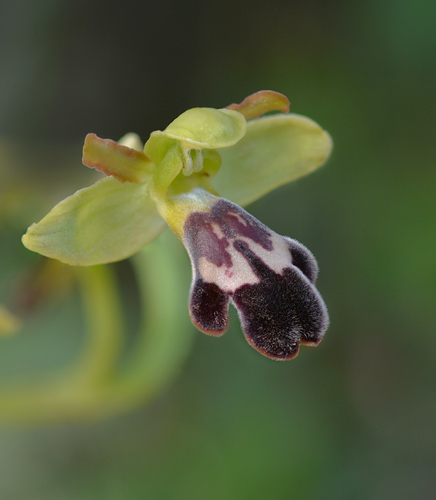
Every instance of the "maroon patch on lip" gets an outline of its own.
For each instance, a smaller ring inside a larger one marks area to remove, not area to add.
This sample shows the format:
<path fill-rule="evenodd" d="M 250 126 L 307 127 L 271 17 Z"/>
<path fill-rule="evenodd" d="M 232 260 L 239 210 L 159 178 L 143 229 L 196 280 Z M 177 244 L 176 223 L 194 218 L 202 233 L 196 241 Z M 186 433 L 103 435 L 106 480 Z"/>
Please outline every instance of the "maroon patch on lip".
<path fill-rule="evenodd" d="M 195 212 L 189 215 L 184 226 L 185 243 L 196 265 L 201 257 L 205 257 L 210 262 L 220 268 L 223 264 L 229 268 L 233 265 L 230 253 L 226 250 L 229 245 L 229 240 L 238 237 L 246 237 L 270 251 L 274 248 L 270 239 L 271 234 L 266 227 L 249 214 L 236 205 L 222 199 L 213 205 L 210 212 Z M 213 225 L 219 228 L 224 236 L 220 237 L 214 233 Z M 244 223 L 239 219 L 243 219 Z"/>
<path fill-rule="evenodd" d="M 224 236 L 220 238 L 213 230 L 212 224 L 218 224 L 221 229 L 221 226 L 210 213 L 201 213 L 195 212 L 189 216 L 185 224 L 185 233 L 186 243 L 197 263 L 201 257 L 204 257 L 216 266 L 220 268 L 223 264 L 227 267 L 232 267 L 232 261 L 230 253 L 226 250 L 229 245 L 228 239 Z"/>
<path fill-rule="evenodd" d="M 245 237 L 260 245 L 265 249 L 270 251 L 274 248 L 270 239 L 271 235 L 267 227 L 262 224 L 256 219 L 238 206 L 222 199 L 214 205 L 211 212 L 220 223 L 222 231 L 228 238 Z M 245 224 L 241 222 L 238 216 L 244 220 Z"/>

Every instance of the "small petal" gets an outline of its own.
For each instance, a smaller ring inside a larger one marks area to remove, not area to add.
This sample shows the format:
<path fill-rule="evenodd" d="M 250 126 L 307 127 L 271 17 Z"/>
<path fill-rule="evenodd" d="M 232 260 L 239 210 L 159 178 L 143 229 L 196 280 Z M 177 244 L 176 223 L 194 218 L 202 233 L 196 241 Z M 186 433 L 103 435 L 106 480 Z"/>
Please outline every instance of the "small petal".
<path fill-rule="evenodd" d="M 190 256 L 193 268 L 193 280 L 190 299 L 190 312 L 193 323 L 203 332 L 214 335 L 222 335 L 228 327 L 228 305 L 231 300 L 238 311 L 244 333 L 249 343 L 265 356 L 280 360 L 293 358 L 297 355 L 300 343 L 314 345 L 320 342 L 328 326 L 328 315 L 324 302 L 314 285 L 318 272 L 317 263 L 310 251 L 296 241 L 276 234 L 238 206 L 226 200 L 209 195 L 211 210 L 193 212 L 186 218 L 183 240 Z"/>
<path fill-rule="evenodd" d="M 145 145 L 145 151 L 152 159 L 156 166 L 150 185 L 150 194 L 156 203 L 165 202 L 168 194 L 168 189 L 181 171 L 183 167 L 183 156 L 181 151 L 181 147 L 179 142 L 164 135 L 164 133 L 158 131 L 152 133 L 150 138 Z"/>
<path fill-rule="evenodd" d="M 292 114 L 269 116 L 252 120 L 247 123 L 247 130 L 245 136 L 236 144 L 221 151 L 222 165 L 214 180 L 214 186 L 221 195 L 241 205 L 246 205 L 278 187 L 288 183 L 308 174 L 323 164 L 331 154 L 332 144 L 330 136 L 313 121 L 303 116 Z"/>
<path fill-rule="evenodd" d="M 150 159 L 141 151 L 117 143 L 109 139 L 102 139 L 94 134 L 88 134 L 85 139 L 82 162 L 85 165 L 103 172 L 108 176 L 112 176 L 122 182 L 127 182 L 142 183 L 150 179 L 154 167 Z M 138 147 L 138 143 L 132 136 L 128 137 L 124 136 L 123 140 Z"/>
<path fill-rule="evenodd" d="M 143 151 L 144 145 L 141 140 L 139 136 L 135 133 L 130 132 L 124 135 L 118 142 L 119 145 L 125 146 L 131 149 L 141 152 Z"/>
<path fill-rule="evenodd" d="M 235 110 L 243 114 L 246 120 L 256 118 L 270 111 L 281 111 L 285 113 L 289 112 L 290 103 L 287 97 L 280 93 L 268 90 L 259 91 L 247 97 L 239 104 L 232 104 L 226 107 L 226 109 Z"/>
<path fill-rule="evenodd" d="M 180 141 L 188 147 L 198 149 L 206 148 L 209 149 L 226 148 L 238 142 L 245 135 L 246 121 L 243 115 L 239 112 L 226 109 L 200 108 L 192 108 L 183 113 L 170 124 L 163 132 L 166 136 Z"/>
<path fill-rule="evenodd" d="M 72 265 L 92 265 L 112 262 L 129 257 L 158 236 L 167 227 L 164 221 L 158 214 L 155 204 L 149 195 L 147 184 L 121 183 L 113 178 L 104 178 L 88 188 L 81 189 L 55 206 L 40 222 L 31 226 L 23 237 L 23 243 L 28 249 Z"/>

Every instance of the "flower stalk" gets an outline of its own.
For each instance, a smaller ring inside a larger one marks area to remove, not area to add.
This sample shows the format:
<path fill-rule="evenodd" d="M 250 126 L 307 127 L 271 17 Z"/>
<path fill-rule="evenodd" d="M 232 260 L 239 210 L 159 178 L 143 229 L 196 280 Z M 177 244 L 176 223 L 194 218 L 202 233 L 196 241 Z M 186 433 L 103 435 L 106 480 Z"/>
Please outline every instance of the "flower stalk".
<path fill-rule="evenodd" d="M 88 333 L 83 353 L 75 363 L 61 373 L 36 380 L 0 386 L 0 422 L 16 425 L 36 425 L 74 421 L 89 421 L 129 411 L 144 404 L 159 393 L 174 377 L 188 353 L 192 340 L 192 334 L 185 308 L 178 298 L 184 289 L 186 278 L 181 271 L 185 259 L 168 233 L 163 238 L 144 249 L 134 257 L 133 262 L 139 286 L 142 312 L 137 341 L 127 362 L 121 360 L 122 340 L 125 334 L 118 287 L 109 266 L 96 266 L 77 269 Z M 164 300 L 171 309 L 171 314 L 162 315 L 158 307 Z"/>

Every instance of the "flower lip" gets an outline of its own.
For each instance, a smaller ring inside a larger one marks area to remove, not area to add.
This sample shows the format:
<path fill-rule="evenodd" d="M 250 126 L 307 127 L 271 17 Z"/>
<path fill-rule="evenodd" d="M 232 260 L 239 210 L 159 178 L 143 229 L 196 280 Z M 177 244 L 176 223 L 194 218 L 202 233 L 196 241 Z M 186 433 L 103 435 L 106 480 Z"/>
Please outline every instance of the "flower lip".
<path fill-rule="evenodd" d="M 297 355 L 300 343 L 316 346 L 321 340 L 328 325 L 328 315 L 323 300 L 314 285 L 318 271 L 318 266 L 312 254 L 302 245 L 294 240 L 276 234 L 238 206 L 226 200 L 214 197 L 209 212 L 194 212 L 187 218 L 184 228 L 184 242 L 190 255 L 193 267 L 193 281 L 191 289 L 190 312 L 193 323 L 203 332 L 213 335 L 222 335 L 228 327 L 228 305 L 231 300 L 237 309 L 247 341 L 256 349 L 267 357 L 280 360 L 291 359 Z"/>

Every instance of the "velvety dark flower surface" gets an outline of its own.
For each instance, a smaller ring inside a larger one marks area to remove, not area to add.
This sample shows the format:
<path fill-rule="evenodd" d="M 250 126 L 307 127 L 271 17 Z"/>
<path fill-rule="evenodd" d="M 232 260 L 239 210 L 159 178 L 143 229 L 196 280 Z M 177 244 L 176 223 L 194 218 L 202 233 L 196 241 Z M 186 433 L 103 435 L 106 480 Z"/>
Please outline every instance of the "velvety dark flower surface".
<path fill-rule="evenodd" d="M 320 342 L 328 325 L 328 314 L 322 298 L 314 286 L 318 271 L 316 260 L 306 248 L 295 240 L 276 234 L 240 207 L 222 198 L 217 198 L 208 212 L 193 212 L 186 220 L 184 227 L 184 242 L 191 258 L 193 269 L 193 279 L 190 301 L 190 312 L 193 323 L 203 332 L 214 335 L 222 335 L 228 327 L 228 305 L 231 300 L 238 311 L 244 333 L 249 343 L 261 353 L 273 359 L 291 359 L 297 355 L 300 343 L 314 345 Z"/>

